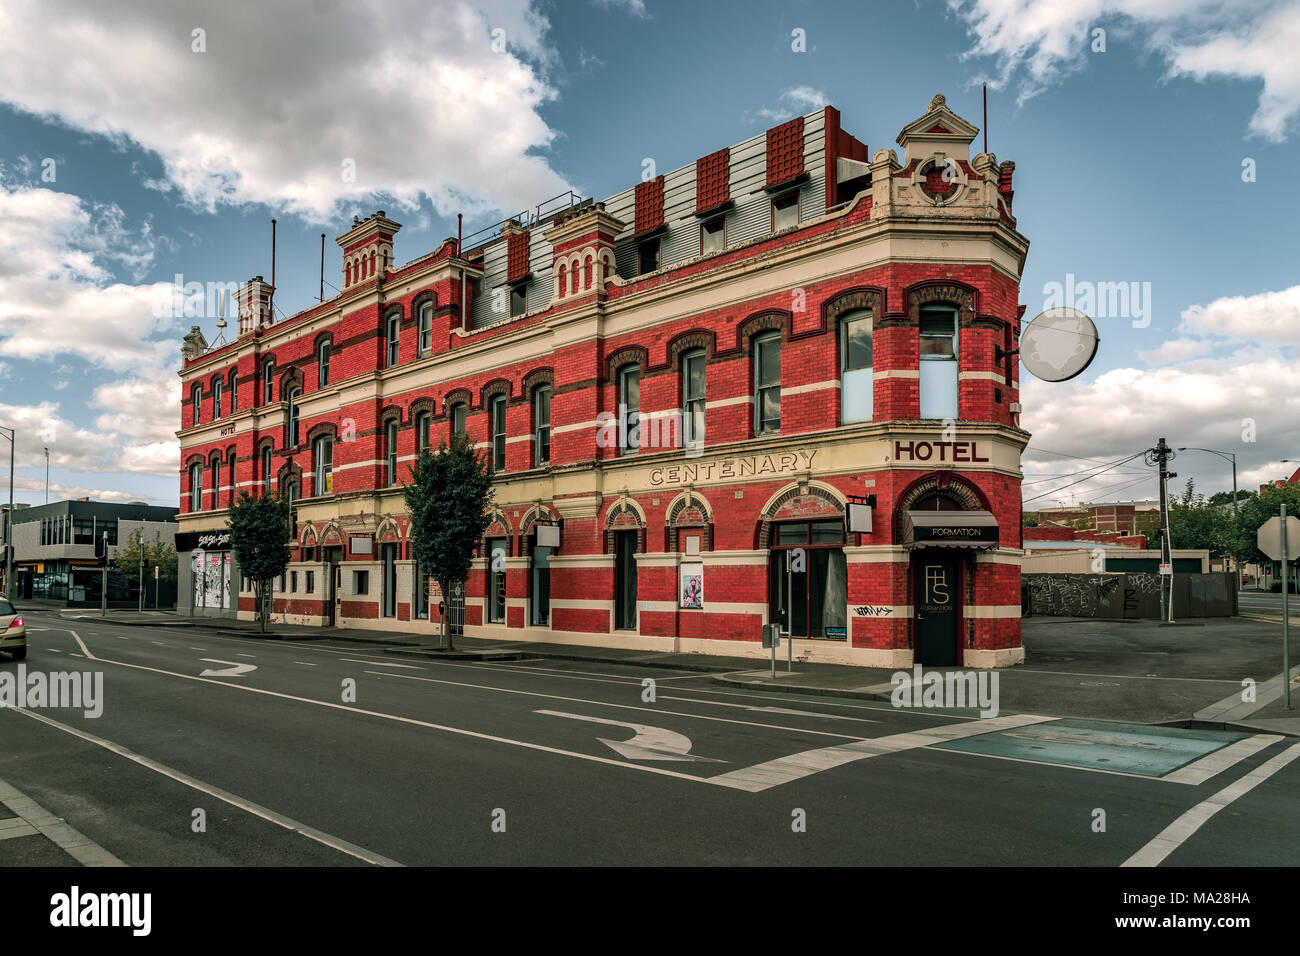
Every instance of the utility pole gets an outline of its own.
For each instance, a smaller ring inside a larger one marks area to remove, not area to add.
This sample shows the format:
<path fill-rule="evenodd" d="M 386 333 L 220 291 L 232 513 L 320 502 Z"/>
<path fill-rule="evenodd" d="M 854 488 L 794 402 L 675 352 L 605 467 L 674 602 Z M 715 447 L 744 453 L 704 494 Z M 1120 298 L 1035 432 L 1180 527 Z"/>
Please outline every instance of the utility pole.
<path fill-rule="evenodd" d="M 144 596 L 145 585 L 144 566 L 143 527 L 139 532 L 139 589 L 138 599 L 139 611 L 143 612 L 145 603 Z"/>
<path fill-rule="evenodd" d="M 1165 437 L 1160 437 L 1155 447 L 1146 451 L 1145 460 L 1148 465 L 1159 465 L 1160 514 L 1162 531 L 1161 540 L 1161 564 L 1172 566 L 1167 489 L 1168 479 L 1178 475 L 1167 470 L 1168 462 L 1176 457 L 1176 453 L 1167 443 Z M 1168 575 L 1161 575 L 1161 619 L 1172 623 L 1172 601 L 1173 577 L 1172 573 Z M 1168 592 L 1164 579 L 1168 577 Z"/>
<path fill-rule="evenodd" d="M 101 617 L 106 617 L 107 603 L 107 576 L 108 550 L 108 532 L 104 531 L 101 538 L 102 544 L 102 556 L 100 557 L 101 567 Z"/>
<path fill-rule="evenodd" d="M 0 428 L 0 431 L 7 431 L 11 449 L 9 473 L 9 505 L 5 525 L 5 595 L 11 602 L 14 595 L 13 572 L 13 558 L 14 548 L 12 527 L 14 515 L 13 498 L 14 464 L 14 448 L 16 437 L 14 429 L 10 428 Z"/>

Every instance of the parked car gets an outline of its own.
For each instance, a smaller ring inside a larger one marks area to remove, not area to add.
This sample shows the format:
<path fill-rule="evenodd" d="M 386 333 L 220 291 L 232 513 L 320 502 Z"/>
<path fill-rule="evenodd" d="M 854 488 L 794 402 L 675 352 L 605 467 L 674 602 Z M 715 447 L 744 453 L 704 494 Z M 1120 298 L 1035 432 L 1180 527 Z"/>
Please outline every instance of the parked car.
<path fill-rule="evenodd" d="M 16 662 L 26 659 L 27 649 L 26 633 L 24 621 L 14 606 L 4 598 L 0 598 L 0 650 L 8 653 Z"/>

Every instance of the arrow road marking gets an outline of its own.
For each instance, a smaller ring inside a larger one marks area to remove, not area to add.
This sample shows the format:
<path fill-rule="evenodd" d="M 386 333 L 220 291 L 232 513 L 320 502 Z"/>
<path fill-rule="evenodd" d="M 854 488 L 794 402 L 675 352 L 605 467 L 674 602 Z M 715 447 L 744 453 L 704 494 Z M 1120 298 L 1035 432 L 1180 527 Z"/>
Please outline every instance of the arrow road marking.
<path fill-rule="evenodd" d="M 723 762 L 714 758 L 701 757 L 689 754 L 692 744 L 689 738 L 684 735 L 664 729 L 640 724 L 549 710 L 538 710 L 534 713 L 633 729 L 635 736 L 629 741 L 619 741 L 597 738 L 602 742 L 628 759 L 645 760 Z"/>
<path fill-rule="evenodd" d="M 226 669 L 205 669 L 199 676 L 207 677 L 212 676 L 241 676 L 256 669 L 256 665 L 213 659 L 200 659 L 205 662 L 231 665 Z"/>

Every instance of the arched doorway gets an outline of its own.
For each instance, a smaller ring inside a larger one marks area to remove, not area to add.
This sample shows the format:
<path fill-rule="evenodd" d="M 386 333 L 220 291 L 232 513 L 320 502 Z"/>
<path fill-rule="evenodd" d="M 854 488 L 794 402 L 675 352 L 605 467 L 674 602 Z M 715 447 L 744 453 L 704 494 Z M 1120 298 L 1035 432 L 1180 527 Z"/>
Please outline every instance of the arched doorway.
<path fill-rule="evenodd" d="M 792 487 L 780 493 L 765 506 L 760 526 L 760 542 L 768 551 L 768 621 L 781 624 L 782 632 L 795 639 L 847 640 L 848 614 L 846 557 L 843 548 L 845 538 L 842 501 L 829 489 L 812 483 Z"/>

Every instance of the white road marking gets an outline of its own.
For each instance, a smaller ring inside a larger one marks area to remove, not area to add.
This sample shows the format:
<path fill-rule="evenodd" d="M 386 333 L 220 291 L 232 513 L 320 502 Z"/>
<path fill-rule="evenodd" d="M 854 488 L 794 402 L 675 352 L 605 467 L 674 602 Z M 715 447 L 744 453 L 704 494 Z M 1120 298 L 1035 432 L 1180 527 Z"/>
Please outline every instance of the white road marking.
<path fill-rule="evenodd" d="M 319 666 L 315 663 L 305 662 L 299 661 L 294 661 L 294 663 L 306 666 Z"/>
<path fill-rule="evenodd" d="M 206 652 L 206 648 L 198 647 L 190 647 L 191 650 L 197 651 Z"/>
<path fill-rule="evenodd" d="M 45 648 L 46 651 L 54 653 L 64 653 L 60 649 L 54 648 Z"/>
<path fill-rule="evenodd" d="M 150 643 L 154 645 L 167 647 L 168 645 L 163 642 L 157 641 L 151 641 Z"/>
<path fill-rule="evenodd" d="M 41 833 L 84 866 L 125 867 L 125 863 L 104 848 L 59 819 L 5 781 L 0 780 L 0 802 L 16 815 L 15 820 L 25 824 L 28 832 L 8 832 L 7 836 L 20 836 Z M 15 830 L 21 829 L 16 822 L 6 821 Z M 29 711 L 19 708 L 18 712 L 32 716 Z"/>
<path fill-rule="evenodd" d="M 426 669 L 419 666 L 377 661 L 361 660 L 344 658 L 340 658 L 336 660 L 347 662 L 366 664 L 373 666 L 381 666 L 405 669 L 424 670 Z"/>
<path fill-rule="evenodd" d="M 538 710 L 534 713 L 629 728 L 636 734 L 630 741 L 617 741 L 601 738 L 596 738 L 625 757 L 637 760 L 691 761 L 724 762 L 713 759 L 689 754 L 693 743 L 685 735 L 652 726 L 551 710 Z"/>
<path fill-rule="evenodd" d="M 1123 675 L 1070 672 L 1061 672 L 1028 668 L 1023 673 L 1044 674 L 1059 676 L 1080 676 L 1090 678 L 1103 678 L 1127 680 L 1154 680 L 1184 682 L 1199 682 L 1240 684 L 1239 681 L 1227 679 L 1189 678 L 1177 677 L 1163 677 L 1143 675 Z"/>
<path fill-rule="evenodd" d="M 256 659 L 256 655 L 241 653 L 236 653 L 235 656 L 239 656 L 249 658 Z"/>
<path fill-rule="evenodd" d="M 1265 749 L 1275 742 L 1283 739 L 1283 735 L 1258 734 L 1224 747 L 1161 778 L 1166 781 L 1198 785 L 1243 760 Z"/>
<path fill-rule="evenodd" d="M 403 864 L 331 835 L 204 782 L 194 777 L 136 753 L 123 746 L 25 709 L 17 708 L 18 712 L 121 756 L 153 771 L 261 818 L 361 860 L 375 865 L 397 867 Z"/>
<path fill-rule="evenodd" d="M 224 676 L 222 677 L 240 676 L 257 669 L 256 665 L 232 662 L 216 659 L 200 659 L 204 662 L 224 664 L 231 665 L 225 669 L 205 669 L 199 676 L 203 677 Z"/>
<path fill-rule="evenodd" d="M 83 658 L 84 656 L 85 655 L 74 653 L 76 652 L 69 652 L 71 657 Z"/>
<path fill-rule="evenodd" d="M 1048 721 L 1056 718 L 1028 715 L 1006 715 L 982 720 L 977 724 L 951 725 L 857 741 L 786 756 L 747 768 L 736 770 L 711 778 L 711 782 L 722 783 L 751 792 L 758 792 L 855 761 L 910 749 L 923 748 L 939 742 L 988 733 L 1013 727 Z"/>
<path fill-rule="evenodd" d="M 1202 826 L 1218 812 L 1266 780 L 1300 756 L 1300 743 L 1295 743 L 1265 763 L 1253 769 L 1231 784 L 1181 815 L 1121 865 L 1125 867 L 1156 867 L 1184 843 Z"/>

